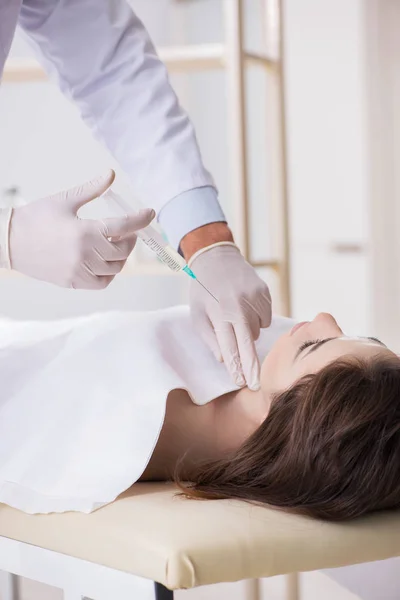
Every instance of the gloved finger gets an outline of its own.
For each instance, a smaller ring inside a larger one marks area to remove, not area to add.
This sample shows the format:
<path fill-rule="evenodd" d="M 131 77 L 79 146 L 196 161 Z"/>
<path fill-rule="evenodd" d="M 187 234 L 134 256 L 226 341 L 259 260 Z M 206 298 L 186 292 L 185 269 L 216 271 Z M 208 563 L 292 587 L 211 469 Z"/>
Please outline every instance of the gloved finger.
<path fill-rule="evenodd" d="M 135 246 L 137 239 L 136 235 L 131 235 L 130 237 L 126 237 L 118 241 L 113 241 L 101 236 L 96 245 L 96 249 L 101 257 L 106 261 L 118 261 L 127 259 Z"/>
<path fill-rule="evenodd" d="M 218 326 L 214 326 L 215 333 L 224 362 L 235 383 L 239 387 L 243 387 L 245 384 L 245 379 L 244 377 L 240 359 L 239 351 L 235 334 L 232 324 L 229 322 L 218 323 Z"/>
<path fill-rule="evenodd" d="M 126 260 L 110 261 L 103 261 L 103 260 L 97 264 L 93 269 L 95 272 L 96 276 L 106 276 L 111 275 L 115 276 L 121 272 L 126 263 Z"/>
<path fill-rule="evenodd" d="M 98 290 L 105 289 L 109 285 L 114 278 L 115 275 L 97 276 L 92 273 L 90 277 L 81 277 L 71 283 L 71 288 L 76 289 Z"/>
<path fill-rule="evenodd" d="M 269 327 L 271 323 L 272 309 L 272 303 L 270 293 L 266 284 L 265 288 L 262 292 L 258 297 L 259 310 L 257 311 L 259 315 L 260 319 L 260 327 L 263 328 Z"/>
<path fill-rule="evenodd" d="M 250 307 L 250 310 L 246 311 L 246 321 L 247 327 L 251 335 L 253 341 L 259 339 L 261 324 L 261 317 L 259 316 L 259 312 L 254 309 L 254 307 Z M 238 323 L 244 322 L 239 320 L 238 320 Z M 236 326 L 235 329 L 236 332 Z"/>
<path fill-rule="evenodd" d="M 113 280 L 115 276 L 113 275 L 108 275 L 106 276 L 99 276 L 95 278 L 94 285 L 87 289 L 99 290 L 104 289 L 113 281 Z"/>
<path fill-rule="evenodd" d="M 218 362 L 223 362 L 223 359 L 213 326 L 208 316 L 205 313 L 200 315 L 196 315 L 194 319 L 196 329 L 204 341 L 211 351 Z"/>
<path fill-rule="evenodd" d="M 115 173 L 111 168 L 107 173 L 90 181 L 70 189 L 64 191 L 58 196 L 62 202 L 67 203 L 76 214 L 82 206 L 100 196 L 111 186 L 115 178 Z"/>
<path fill-rule="evenodd" d="M 254 391 L 260 390 L 260 365 L 256 350 L 253 334 L 249 326 L 245 321 L 235 323 L 234 328 L 243 372 L 248 388 Z"/>
<path fill-rule="evenodd" d="M 97 225 L 103 236 L 107 238 L 123 238 L 129 236 L 133 233 L 148 226 L 154 218 L 156 213 L 153 209 L 146 208 L 141 210 L 136 214 L 131 214 L 120 217 L 103 219 L 102 221 L 98 221 Z"/>

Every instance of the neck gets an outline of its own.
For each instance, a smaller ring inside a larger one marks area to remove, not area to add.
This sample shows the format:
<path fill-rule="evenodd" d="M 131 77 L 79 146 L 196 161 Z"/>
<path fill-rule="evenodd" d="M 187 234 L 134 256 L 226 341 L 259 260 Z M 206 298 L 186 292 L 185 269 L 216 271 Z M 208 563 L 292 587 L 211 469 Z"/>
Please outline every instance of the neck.
<path fill-rule="evenodd" d="M 228 452 L 237 450 L 256 430 L 266 418 L 268 411 L 268 404 L 261 390 L 256 392 L 244 387 L 244 389 L 224 395 L 216 401 L 214 416 L 214 427 L 217 435 L 218 445 L 217 452 L 223 454 Z"/>

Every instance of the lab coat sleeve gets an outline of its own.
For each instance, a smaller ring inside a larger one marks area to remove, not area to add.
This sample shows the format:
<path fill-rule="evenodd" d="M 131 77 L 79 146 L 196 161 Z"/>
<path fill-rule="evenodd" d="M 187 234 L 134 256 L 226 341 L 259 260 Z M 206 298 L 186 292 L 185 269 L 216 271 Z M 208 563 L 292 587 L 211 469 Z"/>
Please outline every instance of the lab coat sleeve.
<path fill-rule="evenodd" d="M 217 192 L 214 187 L 208 186 L 191 189 L 184 192 L 166 204 L 159 214 L 159 222 L 164 231 L 168 233 L 168 239 L 170 244 L 178 250 L 182 238 L 189 232 L 201 226 L 216 222 L 226 222 L 224 214 L 218 202 Z"/>
<path fill-rule="evenodd" d="M 21 7 L 20 25 L 30 38 L 46 71 L 57 80 L 62 92 L 78 105 L 82 117 L 99 140 L 106 146 L 129 176 L 136 195 L 145 205 L 152 206 L 161 217 L 161 221 L 169 238 L 177 245 L 182 237 L 191 230 L 210 222 L 224 220 L 213 181 L 203 164 L 192 124 L 181 107 L 169 82 L 166 68 L 157 56 L 147 31 L 125 0 L 24 0 Z"/>

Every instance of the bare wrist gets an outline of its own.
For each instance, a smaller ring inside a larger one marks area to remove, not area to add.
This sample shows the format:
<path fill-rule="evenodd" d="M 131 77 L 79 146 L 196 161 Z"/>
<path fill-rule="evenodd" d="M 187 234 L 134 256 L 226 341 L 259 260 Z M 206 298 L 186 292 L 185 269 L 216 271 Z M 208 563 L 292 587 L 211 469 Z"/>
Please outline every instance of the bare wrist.
<path fill-rule="evenodd" d="M 228 241 L 232 242 L 234 241 L 232 233 L 227 224 L 222 222 L 216 222 L 198 228 L 187 234 L 182 240 L 180 246 L 185 259 L 187 261 L 198 251 L 203 248 L 221 241 Z"/>

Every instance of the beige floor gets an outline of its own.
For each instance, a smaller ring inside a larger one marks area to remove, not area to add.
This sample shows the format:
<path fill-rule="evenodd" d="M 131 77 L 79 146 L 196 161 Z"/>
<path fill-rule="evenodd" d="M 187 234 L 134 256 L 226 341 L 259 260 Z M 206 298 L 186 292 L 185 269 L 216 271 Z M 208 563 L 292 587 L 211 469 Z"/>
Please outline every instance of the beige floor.
<path fill-rule="evenodd" d="M 300 581 L 301 585 L 301 600 L 358 600 L 357 597 L 344 590 L 337 584 L 321 573 L 315 572 L 301 575 Z M 246 600 L 246 585 L 244 581 L 234 584 L 223 584 L 179 592 L 175 594 L 177 600 Z M 33 581 L 25 579 L 21 581 L 20 600 L 63 600 L 63 596 L 61 591 L 38 583 Z M 262 600 L 285 600 L 285 579 L 281 577 L 275 577 L 262 581 Z"/>

